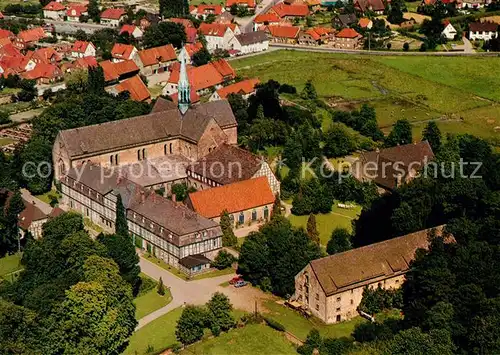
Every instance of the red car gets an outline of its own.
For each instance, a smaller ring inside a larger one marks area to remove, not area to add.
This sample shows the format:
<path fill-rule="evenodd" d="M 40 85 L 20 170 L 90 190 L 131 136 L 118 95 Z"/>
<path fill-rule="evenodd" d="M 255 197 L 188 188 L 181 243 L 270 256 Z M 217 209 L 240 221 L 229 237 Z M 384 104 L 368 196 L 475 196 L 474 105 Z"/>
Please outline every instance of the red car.
<path fill-rule="evenodd" d="M 238 277 L 235 277 L 229 281 L 229 284 L 233 285 L 234 284 L 238 282 L 239 281 L 243 281 L 242 277 L 240 276 L 236 276 Z"/>

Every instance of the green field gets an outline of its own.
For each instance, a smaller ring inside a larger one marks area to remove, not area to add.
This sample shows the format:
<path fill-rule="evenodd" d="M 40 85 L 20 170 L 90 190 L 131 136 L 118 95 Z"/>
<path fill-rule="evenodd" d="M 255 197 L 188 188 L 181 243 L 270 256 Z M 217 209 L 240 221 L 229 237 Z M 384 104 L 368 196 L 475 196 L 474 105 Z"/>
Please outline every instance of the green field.
<path fill-rule="evenodd" d="M 332 209 L 332 212 L 327 214 L 317 214 L 316 219 L 317 227 L 319 234 L 321 244 L 326 246 L 327 243 L 331 236 L 332 231 L 337 228 L 345 228 L 350 231 L 352 231 L 352 220 L 358 217 L 361 211 L 361 206 L 356 206 L 356 208 L 350 210 L 337 207 L 337 200 Z M 306 228 L 309 215 L 302 216 L 290 215 L 289 219 L 293 226 Z"/>
<path fill-rule="evenodd" d="M 252 324 L 244 327 L 232 330 L 217 337 L 205 340 L 188 347 L 180 354 L 187 355 L 195 354 L 198 355 L 231 355 L 235 354 L 242 355 L 267 354 L 278 355 L 292 355 L 297 353 L 293 345 L 287 340 L 283 334 L 265 325 L 259 324 Z"/>
<path fill-rule="evenodd" d="M 143 295 L 138 297 L 134 301 L 136 308 L 136 319 L 138 320 L 151 313 L 169 304 L 172 300 L 172 298 L 169 290 L 166 288 L 164 296 L 158 295 L 156 287 L 155 287 Z"/>
<path fill-rule="evenodd" d="M 22 255 L 20 254 L 15 254 L 11 255 L 8 255 L 2 258 L 0 258 L 0 278 L 7 275 L 22 269 L 21 260 Z"/>
<path fill-rule="evenodd" d="M 294 85 L 300 93 L 308 79 L 312 80 L 319 95 L 334 107 L 341 108 L 345 107 L 352 108 L 368 102 L 376 107 L 379 125 L 387 132 L 397 119 L 406 118 L 414 124 L 417 139 L 427 120 L 438 120 L 439 127 L 445 132 L 472 133 L 494 141 L 499 140 L 500 119 L 500 75 L 495 75 L 499 62 L 499 58 L 483 57 L 377 56 L 298 52 L 292 51 L 274 51 L 262 55 L 231 61 L 238 74 L 247 77 L 256 77 L 263 81 L 271 79 Z"/>
<path fill-rule="evenodd" d="M 264 306 L 269 310 L 264 315 L 275 320 L 284 325 L 286 330 L 300 339 L 305 340 L 309 332 L 314 328 L 318 330 L 322 336 L 335 338 L 344 337 L 350 337 L 352 332 L 357 324 L 365 321 L 362 317 L 357 317 L 349 321 L 346 321 L 335 324 L 328 325 L 313 317 L 307 319 L 295 311 L 285 306 L 278 304 L 273 301 L 267 301 Z"/>

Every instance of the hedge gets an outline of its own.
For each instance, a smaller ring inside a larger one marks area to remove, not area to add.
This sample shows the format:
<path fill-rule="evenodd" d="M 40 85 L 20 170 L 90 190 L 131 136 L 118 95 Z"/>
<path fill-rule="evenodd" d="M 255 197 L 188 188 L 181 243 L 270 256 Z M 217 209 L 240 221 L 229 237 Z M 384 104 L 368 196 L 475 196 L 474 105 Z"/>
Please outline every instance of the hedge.
<path fill-rule="evenodd" d="M 282 332 L 286 331 L 286 330 L 285 326 L 278 322 L 272 319 L 265 317 L 264 318 L 264 319 L 267 325 L 274 329 Z"/>

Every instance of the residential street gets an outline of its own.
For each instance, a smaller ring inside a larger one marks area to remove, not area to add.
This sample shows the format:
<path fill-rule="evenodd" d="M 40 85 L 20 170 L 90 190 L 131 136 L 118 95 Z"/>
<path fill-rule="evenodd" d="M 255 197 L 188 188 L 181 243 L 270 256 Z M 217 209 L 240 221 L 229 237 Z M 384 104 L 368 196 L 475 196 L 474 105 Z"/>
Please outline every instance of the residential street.
<path fill-rule="evenodd" d="M 251 32 L 253 31 L 253 22 L 254 18 L 258 15 L 266 12 L 275 4 L 279 2 L 279 0 L 264 0 L 257 6 L 256 10 L 255 15 L 250 17 L 243 18 L 239 18 L 236 20 L 240 26 L 240 29 L 242 33 Z"/>

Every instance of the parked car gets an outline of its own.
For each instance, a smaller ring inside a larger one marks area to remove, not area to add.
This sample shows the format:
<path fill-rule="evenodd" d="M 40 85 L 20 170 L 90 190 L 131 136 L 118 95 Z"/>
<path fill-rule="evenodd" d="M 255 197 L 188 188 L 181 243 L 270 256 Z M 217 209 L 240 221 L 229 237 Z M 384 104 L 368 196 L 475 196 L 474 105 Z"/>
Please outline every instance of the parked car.
<path fill-rule="evenodd" d="M 241 281 L 237 281 L 234 285 L 234 287 L 238 288 L 243 287 L 247 285 L 247 282 L 243 280 L 239 280 Z"/>
<path fill-rule="evenodd" d="M 233 278 L 229 281 L 229 284 L 233 285 L 234 284 L 239 281 L 243 281 L 242 277 L 241 276 L 237 276 Z"/>

